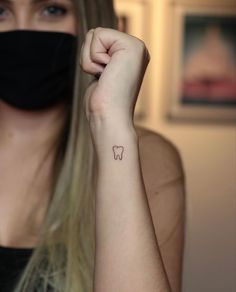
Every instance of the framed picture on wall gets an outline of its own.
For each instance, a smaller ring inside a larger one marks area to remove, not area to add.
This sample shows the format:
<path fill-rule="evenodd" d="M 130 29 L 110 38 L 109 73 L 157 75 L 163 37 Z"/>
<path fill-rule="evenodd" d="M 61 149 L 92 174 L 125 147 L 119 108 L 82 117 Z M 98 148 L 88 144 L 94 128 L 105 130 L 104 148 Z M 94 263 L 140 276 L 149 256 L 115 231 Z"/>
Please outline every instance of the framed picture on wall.
<path fill-rule="evenodd" d="M 236 4 L 234 9 L 222 7 L 192 7 L 177 5 L 174 8 L 174 28 L 173 32 L 174 40 L 172 55 L 173 61 L 171 71 L 172 85 L 170 95 L 169 117 L 173 119 L 192 119 L 202 121 L 204 120 L 222 122 L 226 121 L 231 122 L 236 122 Z"/>

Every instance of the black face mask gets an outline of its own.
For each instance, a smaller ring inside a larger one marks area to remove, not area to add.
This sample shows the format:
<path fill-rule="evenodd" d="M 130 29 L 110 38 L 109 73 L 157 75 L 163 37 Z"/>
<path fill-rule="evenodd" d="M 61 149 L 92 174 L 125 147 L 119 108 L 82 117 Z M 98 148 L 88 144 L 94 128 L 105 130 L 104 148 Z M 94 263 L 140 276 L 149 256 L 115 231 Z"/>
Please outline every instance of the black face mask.
<path fill-rule="evenodd" d="M 72 102 L 74 79 L 76 63 L 77 37 L 69 33 L 59 32 L 28 30 L 17 30 L 11 31 L 0 32 L 0 98 L 12 106 L 26 110 L 41 110 L 52 106 L 64 100 L 67 104 Z"/>

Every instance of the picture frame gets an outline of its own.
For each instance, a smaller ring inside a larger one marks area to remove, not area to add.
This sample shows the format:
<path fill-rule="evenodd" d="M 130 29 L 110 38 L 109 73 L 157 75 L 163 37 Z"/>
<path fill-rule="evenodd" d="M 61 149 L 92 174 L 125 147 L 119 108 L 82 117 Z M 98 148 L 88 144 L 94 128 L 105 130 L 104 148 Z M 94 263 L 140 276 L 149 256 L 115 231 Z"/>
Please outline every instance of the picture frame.
<path fill-rule="evenodd" d="M 218 122 L 236 122 L 236 15 L 236 6 L 231 7 L 219 6 L 200 6 L 175 4 L 173 8 L 173 39 L 171 55 L 170 75 L 171 77 L 170 96 L 167 115 L 169 119 L 176 120 L 188 120 Z"/>
<path fill-rule="evenodd" d="M 118 18 L 118 22 L 119 30 L 123 32 L 127 33 L 138 38 L 142 40 L 147 44 L 149 40 L 149 31 L 148 27 L 149 23 L 148 16 L 149 5 L 147 2 L 138 0 L 115 0 L 114 5 L 115 11 Z M 149 77 L 147 73 L 146 73 L 140 89 L 138 98 L 136 103 L 134 115 L 134 122 L 142 122 L 146 120 L 148 109 L 147 111 L 148 105 L 148 99 L 150 87 L 149 82 Z"/>

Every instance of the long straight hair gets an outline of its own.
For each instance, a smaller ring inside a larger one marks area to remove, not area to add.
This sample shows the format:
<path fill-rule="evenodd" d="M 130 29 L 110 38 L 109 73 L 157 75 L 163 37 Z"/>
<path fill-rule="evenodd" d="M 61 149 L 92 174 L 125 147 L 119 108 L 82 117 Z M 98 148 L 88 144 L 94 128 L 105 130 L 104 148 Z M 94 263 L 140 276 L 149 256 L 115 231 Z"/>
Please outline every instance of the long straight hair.
<path fill-rule="evenodd" d="M 97 171 L 96 157 L 91 138 L 90 130 L 84 109 L 84 92 L 93 78 L 82 71 L 79 61 L 81 46 L 89 29 L 99 27 L 117 28 L 117 23 L 112 0 L 73 0 L 75 6 L 79 33 L 77 43 L 76 69 L 74 82 L 73 103 L 68 107 L 63 128 L 57 138 L 57 142 L 52 146 L 56 148 L 56 155 L 52 173 L 53 186 L 49 204 L 40 232 L 37 246 L 35 247 L 28 263 L 21 275 L 19 280 L 14 290 L 16 292 L 48 291 L 63 292 L 92 292 L 94 288 L 95 230 L 95 195 Z"/>

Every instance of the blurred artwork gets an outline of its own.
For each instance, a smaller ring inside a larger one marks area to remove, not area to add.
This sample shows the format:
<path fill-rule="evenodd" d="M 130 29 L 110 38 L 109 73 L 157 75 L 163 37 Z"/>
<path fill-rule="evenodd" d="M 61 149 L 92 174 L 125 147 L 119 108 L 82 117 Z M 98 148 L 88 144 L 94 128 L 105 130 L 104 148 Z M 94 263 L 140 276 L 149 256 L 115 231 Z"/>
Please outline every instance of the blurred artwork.
<path fill-rule="evenodd" d="M 196 16 L 190 15 L 185 16 L 184 33 L 184 48 L 182 61 L 183 75 L 182 73 L 181 98 L 181 103 L 185 104 L 236 107 L 236 17 L 226 16 L 221 17 L 217 16 L 204 16 L 198 15 Z"/>
<path fill-rule="evenodd" d="M 129 32 L 128 25 L 128 17 L 125 15 L 119 15 L 118 18 L 118 30 L 122 32 L 127 33 Z"/>

